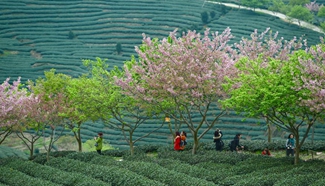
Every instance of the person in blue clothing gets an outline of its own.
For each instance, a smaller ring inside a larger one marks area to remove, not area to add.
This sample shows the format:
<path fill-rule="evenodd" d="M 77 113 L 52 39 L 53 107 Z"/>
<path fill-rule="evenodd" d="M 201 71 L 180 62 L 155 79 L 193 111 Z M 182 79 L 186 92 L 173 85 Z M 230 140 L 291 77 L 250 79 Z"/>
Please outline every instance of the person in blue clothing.
<path fill-rule="evenodd" d="M 98 137 L 94 137 L 94 139 L 96 143 L 95 142 L 96 151 L 99 152 L 97 153 L 101 155 L 102 153 L 101 154 L 103 139 L 103 134 L 104 133 L 100 132 L 98 133 Z"/>
<path fill-rule="evenodd" d="M 294 156 L 295 143 L 294 136 L 293 134 L 289 134 L 288 139 L 286 141 L 286 156 Z"/>

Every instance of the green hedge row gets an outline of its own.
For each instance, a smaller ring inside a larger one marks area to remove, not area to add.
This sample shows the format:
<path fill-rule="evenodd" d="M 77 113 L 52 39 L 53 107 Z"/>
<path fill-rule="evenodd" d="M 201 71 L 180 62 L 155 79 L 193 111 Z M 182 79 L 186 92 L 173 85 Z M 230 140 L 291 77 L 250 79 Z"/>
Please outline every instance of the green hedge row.
<path fill-rule="evenodd" d="M 46 166 L 28 161 L 15 158 L 16 159 L 10 159 L 6 162 L 5 166 L 10 168 L 21 172 L 32 177 L 50 181 L 51 182 L 67 186 L 81 186 L 102 185 L 110 185 L 106 183 L 96 179 L 89 177 L 83 174 L 71 172 L 62 171 L 62 170 L 47 166 Z"/>
<path fill-rule="evenodd" d="M 49 181 L 36 178 L 34 178 L 23 173 L 5 166 L 1 166 L 0 169 L 0 182 L 5 184 L 18 186 L 19 185 L 37 185 L 42 186 L 40 185 L 53 186 L 60 186 L 60 184 L 56 184 Z"/>
<path fill-rule="evenodd" d="M 15 157 L 19 157 L 25 159 L 29 158 L 28 157 L 28 155 L 21 151 L 16 149 L 1 145 L 0 148 L 0 159 L 2 158 L 13 157 L 11 156 Z"/>
<path fill-rule="evenodd" d="M 192 177 L 194 177 L 217 183 L 220 178 L 220 175 L 216 173 L 220 171 L 224 172 L 224 170 L 221 170 L 217 168 L 209 169 L 210 168 L 205 168 L 199 165 L 191 165 L 187 163 L 185 163 L 179 160 L 160 158 L 156 158 L 150 157 L 146 155 L 140 156 L 142 155 L 140 155 L 134 156 L 127 156 L 123 158 L 130 161 L 155 162 L 161 166 L 174 171 L 186 174 Z"/>
<path fill-rule="evenodd" d="M 206 180 L 193 177 L 183 173 L 167 169 L 161 166 L 160 166 L 153 162 L 127 161 L 125 160 L 121 161 L 117 161 L 110 157 L 102 156 L 95 156 L 89 161 L 85 161 L 87 162 L 99 165 L 103 165 L 109 167 L 115 166 L 135 172 L 140 175 L 156 180 L 163 183 L 167 185 L 181 186 L 182 185 L 215 185 L 214 183 Z M 78 158 L 78 154 L 72 154 L 70 155 L 77 155 L 73 157 L 68 157 L 74 159 Z"/>
<path fill-rule="evenodd" d="M 122 168 L 115 166 L 110 166 L 96 165 L 88 163 L 83 162 L 76 160 L 64 158 L 53 158 L 44 164 L 53 167 L 70 172 L 78 172 L 114 185 L 125 185 L 129 186 L 146 185 L 150 186 L 151 185 L 165 185 L 153 180 L 152 180 L 140 175 Z M 96 156 L 103 157 L 98 155 Z"/>

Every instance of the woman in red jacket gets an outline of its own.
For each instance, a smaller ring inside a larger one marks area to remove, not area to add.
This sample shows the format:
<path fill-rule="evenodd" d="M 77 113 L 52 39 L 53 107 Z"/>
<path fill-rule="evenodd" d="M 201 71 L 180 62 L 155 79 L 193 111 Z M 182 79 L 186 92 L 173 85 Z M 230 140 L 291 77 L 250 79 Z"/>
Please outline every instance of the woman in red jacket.
<path fill-rule="evenodd" d="M 176 135 L 176 136 L 174 140 L 174 150 L 179 151 L 181 150 L 180 146 L 181 140 L 180 134 L 177 130 Z"/>
<path fill-rule="evenodd" d="M 185 131 L 183 131 L 180 133 L 181 141 L 180 146 L 180 150 L 184 150 L 187 143 L 186 139 L 187 137 L 187 135 Z"/>

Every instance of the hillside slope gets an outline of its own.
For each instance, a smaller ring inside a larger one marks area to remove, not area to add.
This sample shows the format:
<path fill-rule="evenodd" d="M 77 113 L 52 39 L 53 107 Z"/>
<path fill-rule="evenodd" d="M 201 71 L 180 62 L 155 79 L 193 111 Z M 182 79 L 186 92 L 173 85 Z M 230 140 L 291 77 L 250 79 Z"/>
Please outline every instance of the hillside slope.
<path fill-rule="evenodd" d="M 23 82 L 29 79 L 34 79 L 43 75 L 43 71 L 55 68 L 59 72 L 77 76 L 86 71 L 82 64 L 82 59 L 93 59 L 97 57 L 107 59 L 111 66 L 122 66 L 124 61 L 130 59 L 130 55 L 135 55 L 134 47 L 141 44 L 142 32 L 151 37 L 163 38 L 176 28 L 181 31 L 192 30 L 203 31 L 207 26 L 213 31 L 221 32 L 229 26 L 235 38 L 231 42 L 237 42 L 243 37 L 248 37 L 256 29 L 261 32 L 270 27 L 273 32 L 279 31 L 278 37 L 283 37 L 288 40 L 294 37 L 304 36 L 311 45 L 319 42 L 320 33 L 285 22 L 276 17 L 250 10 L 238 9 L 215 4 L 206 4 L 202 7 L 203 1 L 194 0 L 190 1 L 186 0 L 108 0 L 58 0 L 54 1 L 40 0 L 1 0 L 0 5 L 0 51 L 4 51 L 0 56 L 0 78 L 3 82 L 8 76 L 15 80 L 20 75 Z M 231 113 L 219 121 L 217 127 L 224 129 L 225 138 L 230 139 L 238 132 L 243 133 L 245 139 L 265 139 L 266 131 L 265 121 L 261 120 L 250 119 L 243 121 L 241 116 Z M 99 123 L 86 123 L 82 132 L 84 140 L 91 139 L 99 130 L 105 132 L 105 138 L 113 145 L 117 147 L 126 145 L 120 132 L 112 130 Z M 171 136 L 166 126 L 137 144 L 150 143 L 161 143 L 165 144 L 171 142 Z M 135 136 L 140 136 L 163 121 L 156 119 L 147 122 Z M 205 11 L 209 13 L 214 12 L 215 16 L 209 19 L 208 24 L 203 25 L 201 19 L 201 13 Z M 211 142 L 213 130 L 202 139 Z M 122 46 L 122 53 L 117 55 L 116 46 L 119 42 Z M 320 133 L 315 135 L 315 139 L 324 139 Z M 277 136 L 283 137 L 285 133 L 281 132 Z M 217 107 L 210 114 L 217 111 Z"/>
<path fill-rule="evenodd" d="M 229 26 L 236 37 L 233 41 L 238 41 L 242 37 L 248 37 L 255 28 L 263 32 L 268 26 L 274 31 L 279 31 L 279 36 L 289 40 L 294 36 L 298 37 L 305 35 L 311 45 L 317 43 L 321 34 L 283 21 L 275 17 L 247 10 L 226 7 L 214 4 L 207 4 L 202 8 L 203 1 L 187 1 L 183 0 L 175 1 L 168 0 L 164 1 L 154 0 L 130 0 L 126 1 L 116 0 L 105 1 L 101 0 L 93 1 L 85 0 L 67 1 L 59 0 L 55 1 L 35 0 L 2 0 L 0 4 L 0 49 L 6 53 L 0 56 L 1 71 L 0 80 L 9 77 L 15 78 L 21 76 L 23 81 L 36 78 L 43 75 L 43 71 L 55 68 L 60 72 L 76 76 L 85 71 L 80 60 L 85 59 L 92 59 L 96 57 L 107 58 L 112 65 L 120 66 L 134 54 L 134 46 L 141 44 L 142 32 L 152 37 L 164 38 L 176 28 L 183 31 L 190 29 L 204 30 L 201 19 L 201 13 L 214 11 L 216 15 L 206 26 L 215 31 L 222 31 Z M 116 43 L 121 43 L 123 52 L 117 55 Z M 72 35 L 73 39 L 69 39 L 70 30 Z"/>

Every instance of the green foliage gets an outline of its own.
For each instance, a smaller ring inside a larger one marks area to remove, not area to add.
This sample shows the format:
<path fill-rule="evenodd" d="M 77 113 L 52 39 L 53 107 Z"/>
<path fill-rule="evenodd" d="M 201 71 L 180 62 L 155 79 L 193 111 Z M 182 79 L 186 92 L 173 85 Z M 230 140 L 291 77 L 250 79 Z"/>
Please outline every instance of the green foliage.
<path fill-rule="evenodd" d="M 9 185 L 23 184 L 28 185 L 123 185 L 159 185 L 234 185 L 238 186 L 243 185 L 252 186 L 259 185 L 263 186 L 284 185 L 321 185 L 324 180 L 323 172 L 325 171 L 324 160 L 312 160 L 302 161 L 297 165 L 293 165 L 293 158 L 289 157 L 278 158 L 243 152 L 241 153 L 233 153 L 228 151 L 218 152 L 214 150 L 205 150 L 193 155 L 190 151 L 176 152 L 170 148 L 162 147 L 160 148 L 147 146 L 142 148 L 143 152 L 148 151 L 148 149 L 158 150 L 158 157 L 152 157 L 145 153 L 137 153 L 132 156 L 125 155 L 121 158 L 114 157 L 119 153 L 114 149 L 112 154 L 99 155 L 95 152 L 85 153 L 70 152 L 66 153 L 51 153 L 53 155 L 45 165 L 41 164 L 36 159 L 29 161 L 14 157 L 4 159 L 0 159 L 0 182 Z M 120 154 L 128 154 L 120 151 Z"/>
<path fill-rule="evenodd" d="M 268 5 L 269 1 L 270 0 L 241 0 L 241 4 L 245 6 L 252 7 L 255 9 L 255 8 L 264 7 Z"/>
<path fill-rule="evenodd" d="M 22 151 L 16 149 L 1 145 L 0 148 L 0 160 L 1 158 L 14 157 L 19 157 L 24 159 L 28 159 L 28 155 L 26 154 Z"/>
<path fill-rule="evenodd" d="M 320 25 L 323 31 L 325 32 L 325 22 L 321 22 L 323 23 L 320 23 Z"/>
<path fill-rule="evenodd" d="M 91 161 L 91 162 L 99 165 L 114 166 L 119 166 L 119 167 L 127 169 L 137 173 L 138 174 L 149 178 L 158 181 L 167 185 L 171 185 L 180 186 L 185 184 L 186 185 L 215 185 L 215 184 L 206 180 L 201 179 L 197 178 L 194 178 L 186 174 L 172 170 L 167 169 L 156 164 L 157 163 L 138 161 L 128 161 L 124 160 L 119 162 L 115 161 L 110 158 L 101 157 L 97 157 Z M 177 180 L 176 182 L 174 181 Z"/>
<path fill-rule="evenodd" d="M 225 15 L 228 11 L 228 9 L 225 5 L 221 5 L 220 8 L 221 15 Z"/>
<path fill-rule="evenodd" d="M 283 14 L 288 14 L 286 13 L 290 12 L 291 8 L 291 6 L 284 4 L 285 3 L 281 0 L 273 0 L 272 3 L 272 5 L 267 8 L 271 11 L 278 12 L 279 12 Z"/>
<path fill-rule="evenodd" d="M 91 139 L 92 140 L 87 140 L 86 142 L 82 143 L 83 148 L 83 152 L 91 152 L 96 151 L 95 144 L 95 140 Z M 107 141 L 107 139 L 106 141 L 104 138 L 103 143 L 102 151 L 108 150 L 112 150 L 115 148 L 111 146 Z"/>
<path fill-rule="evenodd" d="M 65 185 L 105 185 L 107 184 L 103 182 L 79 173 L 75 173 L 73 172 L 71 173 L 63 171 L 62 170 L 47 166 L 43 166 L 43 165 L 24 160 L 16 159 L 10 159 L 12 160 L 8 160 L 6 166 L 19 171 L 27 175 L 37 178 L 50 181 L 54 183 Z"/>
<path fill-rule="evenodd" d="M 36 178 L 32 177 L 14 169 L 10 167 L 6 167 L 1 166 L 0 169 L 0 182 L 5 184 L 12 185 L 38 185 L 55 186 L 59 186 L 62 184 L 56 184 L 49 181 Z"/>
<path fill-rule="evenodd" d="M 97 165 L 83 162 L 71 159 L 63 158 L 58 158 L 54 159 L 51 159 L 46 165 L 70 172 L 78 172 L 103 181 L 113 185 L 126 185 L 130 186 L 143 185 L 164 185 L 156 181 L 151 180 L 134 172 L 132 172 L 126 169 L 120 168 L 114 165 L 110 166 L 105 166 L 106 163 L 101 162 L 101 164 L 98 163 Z M 101 160 L 105 159 L 105 156 L 96 155 L 100 158 L 97 160 Z"/>
<path fill-rule="evenodd" d="M 310 0 L 290 0 L 289 3 L 289 4 L 293 6 L 297 5 L 304 6 L 306 4 L 310 3 Z"/>
<path fill-rule="evenodd" d="M 309 22 L 313 19 L 313 15 L 306 7 L 295 5 L 287 15 L 294 18 L 301 20 L 303 20 Z"/>
<path fill-rule="evenodd" d="M 320 7 L 320 8 L 317 15 L 319 17 L 325 17 L 325 6 L 324 6 Z"/>
<path fill-rule="evenodd" d="M 209 15 L 208 12 L 205 11 L 201 13 L 201 19 L 203 23 L 203 24 L 207 24 L 209 19 Z"/>

